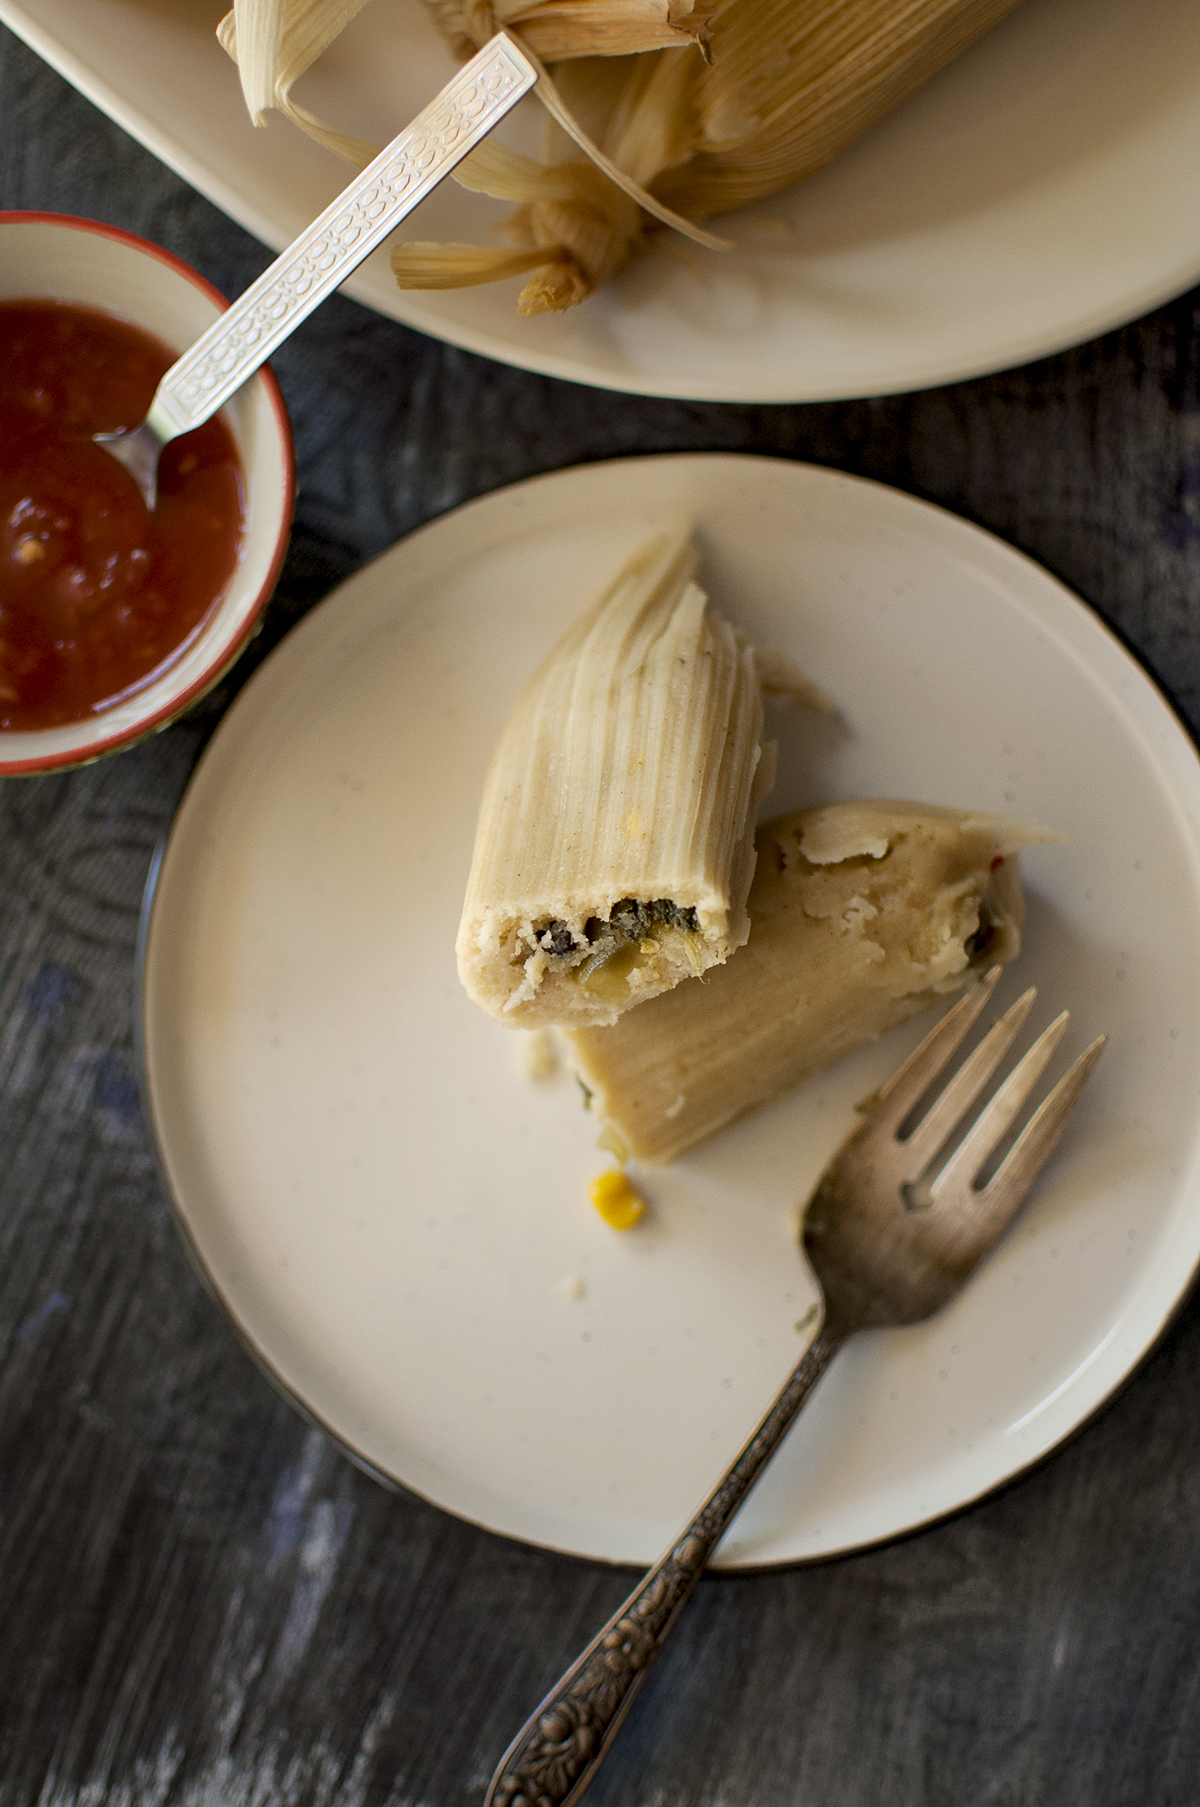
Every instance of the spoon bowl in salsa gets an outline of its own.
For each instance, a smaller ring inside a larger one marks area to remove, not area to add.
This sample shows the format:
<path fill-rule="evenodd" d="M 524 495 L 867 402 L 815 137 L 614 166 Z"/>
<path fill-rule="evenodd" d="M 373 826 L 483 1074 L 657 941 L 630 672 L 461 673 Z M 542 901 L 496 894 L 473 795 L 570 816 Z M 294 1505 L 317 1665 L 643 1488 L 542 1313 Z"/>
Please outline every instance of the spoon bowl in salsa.
<path fill-rule="evenodd" d="M 163 727 L 220 678 L 246 644 L 268 600 L 286 548 L 295 485 L 290 430 L 276 383 L 265 368 L 207 425 L 174 441 L 164 456 L 158 504 L 151 514 L 130 474 L 91 440 L 92 434 L 140 422 L 162 371 L 224 310 L 224 300 L 187 265 L 145 241 L 99 223 L 46 214 L 0 213 L 0 609 L 0 775 L 45 771 L 98 758 Z"/>

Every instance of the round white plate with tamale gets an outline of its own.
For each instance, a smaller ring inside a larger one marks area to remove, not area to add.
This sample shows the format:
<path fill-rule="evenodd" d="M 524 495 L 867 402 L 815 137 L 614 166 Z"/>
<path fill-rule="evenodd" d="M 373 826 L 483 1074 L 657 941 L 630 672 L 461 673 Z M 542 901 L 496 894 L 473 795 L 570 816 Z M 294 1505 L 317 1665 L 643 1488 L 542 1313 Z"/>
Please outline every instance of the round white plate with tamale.
<path fill-rule="evenodd" d="M 398 291 L 384 247 L 347 282 L 347 291 L 385 314 L 467 349 L 561 378 L 644 394 L 756 402 L 826 399 L 921 388 L 1011 366 L 1083 341 L 1184 291 L 1200 278 L 1200 10 L 1193 0 L 1027 0 L 815 178 L 715 223 L 735 248 L 727 255 L 666 234 L 655 253 L 569 313 L 524 319 L 516 310 L 521 280 L 444 292 Z M 0 17 L 118 122 L 248 229 L 279 251 L 333 199 L 346 180 L 348 167 L 275 114 L 264 131 L 251 127 L 235 69 L 213 35 L 227 0 L 0 0 Z M 371 0 L 299 84 L 294 98 L 340 130 L 383 144 L 440 90 L 454 66 L 422 0 Z M 402 230 L 407 239 L 490 244 L 510 208 L 445 182 Z M 537 156 L 542 110 L 530 99 L 501 135 Z"/>
<path fill-rule="evenodd" d="M 713 603 L 749 637 L 792 656 L 839 704 L 838 719 L 777 710 L 781 773 L 765 814 L 843 797 L 887 795 L 1035 818 L 1071 837 L 1022 856 L 1028 905 L 1024 950 L 1004 976 L 999 1002 L 1038 985 L 1033 1029 L 1070 1007 L 1062 1066 L 1102 1030 L 1111 1041 L 1057 1152 L 1010 1234 L 947 1311 L 921 1326 L 860 1336 L 840 1355 L 721 1549 L 731 1567 L 817 1558 L 898 1534 L 971 1502 L 1046 1454 L 1105 1400 L 1160 1334 L 1200 1258 L 1200 766 L 1188 736 L 1155 686 L 1091 611 L 1041 568 L 984 532 L 887 487 L 803 464 L 740 456 L 686 455 L 602 464 L 543 476 L 469 504 L 414 533 L 314 609 L 251 679 L 217 730 L 184 798 L 148 907 L 143 994 L 144 1075 L 164 1171 L 189 1245 L 239 1333 L 277 1383 L 366 1467 L 453 1512 L 511 1537 L 599 1558 L 641 1563 L 656 1556 L 732 1457 L 802 1349 L 816 1289 L 796 1246 L 795 1212 L 870 1094 L 929 1026 L 920 1017 L 669 1167 L 636 1174 L 652 1211 L 632 1232 L 613 1231 L 589 1203 L 588 1184 L 610 1161 L 571 1078 L 536 1082 L 521 1069 L 521 1039 L 471 1003 L 456 980 L 454 945 L 484 772 L 517 692 L 542 656 L 655 526 L 691 514 Z"/>

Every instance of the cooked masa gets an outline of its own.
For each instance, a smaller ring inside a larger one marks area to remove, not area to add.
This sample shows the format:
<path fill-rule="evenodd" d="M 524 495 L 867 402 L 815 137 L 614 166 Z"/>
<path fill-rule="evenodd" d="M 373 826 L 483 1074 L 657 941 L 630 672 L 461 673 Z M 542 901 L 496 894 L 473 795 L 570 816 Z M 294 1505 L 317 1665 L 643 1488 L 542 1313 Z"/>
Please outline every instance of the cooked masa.
<path fill-rule="evenodd" d="M 597 1115 L 607 1120 L 631 1155 L 645 1163 L 665 1163 L 969 981 L 973 970 L 1010 960 L 1019 950 L 1023 905 L 1017 856 L 1022 845 L 1058 838 L 1048 830 L 1010 818 L 905 802 L 873 801 L 834 804 L 781 817 L 757 831 L 758 863 L 748 902 L 753 928 L 747 944 L 702 983 L 683 985 L 626 1016 L 612 1028 L 573 1030 L 568 1037 L 573 1061 Z"/>
<path fill-rule="evenodd" d="M 755 861 L 753 823 L 774 762 L 762 746 L 762 687 L 791 691 L 811 702 L 824 702 L 798 670 L 777 654 L 761 656 L 710 605 L 695 581 L 697 558 L 687 526 L 658 535 L 640 549 L 589 611 L 569 630 L 530 680 L 507 723 L 486 781 L 457 945 L 458 973 L 469 995 L 509 1026 L 612 1024 L 626 1010 L 726 960 L 750 933 L 746 901 Z"/>

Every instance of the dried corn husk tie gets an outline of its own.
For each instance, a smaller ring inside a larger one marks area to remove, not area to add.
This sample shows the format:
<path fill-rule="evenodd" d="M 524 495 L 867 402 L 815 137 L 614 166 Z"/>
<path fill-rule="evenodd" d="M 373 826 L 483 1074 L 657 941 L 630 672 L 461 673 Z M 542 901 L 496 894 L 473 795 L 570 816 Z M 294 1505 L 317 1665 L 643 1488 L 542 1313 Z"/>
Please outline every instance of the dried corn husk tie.
<path fill-rule="evenodd" d="M 521 298 L 522 312 L 561 311 L 583 299 L 628 260 L 630 240 L 647 233 L 645 215 L 635 202 L 590 164 L 578 163 L 549 168 L 489 141 L 459 167 L 461 185 L 521 204 L 504 228 L 514 247 L 510 250 L 401 241 L 391 251 L 392 266 L 401 287 L 463 286 L 534 270 Z M 456 269 L 457 280 L 446 278 Z"/>
<path fill-rule="evenodd" d="M 708 59 L 660 51 L 640 54 L 623 62 L 620 86 L 590 58 L 555 70 L 567 117 L 589 117 L 588 89 L 606 97 L 603 118 L 588 120 L 607 172 L 620 171 L 630 195 L 651 195 L 655 212 L 632 228 L 614 218 L 610 242 L 593 267 L 612 274 L 651 244 L 664 202 L 673 215 L 696 222 L 776 192 L 815 172 L 1008 11 L 1018 0 L 723 0 L 713 10 Z M 571 243 L 566 217 L 574 209 L 593 216 L 594 202 L 581 172 L 577 197 L 563 197 L 563 165 L 545 172 L 558 193 L 555 220 L 561 244 Z M 550 300 L 540 272 L 517 303 L 523 313 L 569 303 L 596 285 L 585 268 L 582 281 Z M 435 286 L 438 259 L 424 246 L 420 260 L 397 254 L 396 269 L 401 286 Z M 505 199 L 480 168 L 474 185 Z M 514 224 L 518 232 L 531 230 L 530 218 L 522 214 Z"/>
<path fill-rule="evenodd" d="M 728 242 L 702 230 L 657 200 L 642 186 L 635 169 L 621 168 L 591 139 L 544 69 L 536 92 L 554 121 L 585 153 L 587 159 L 554 165 L 539 164 L 493 143 L 482 143 L 453 172 L 460 185 L 495 197 L 524 203 L 502 229 L 522 250 L 501 255 L 484 247 L 450 246 L 400 241 L 392 250 L 392 268 L 401 287 L 445 287 L 448 261 L 473 272 L 466 280 L 479 283 L 535 265 L 533 276 L 520 295 L 519 310 L 526 314 L 564 310 L 582 300 L 648 246 L 659 222 L 712 249 L 729 250 Z"/>

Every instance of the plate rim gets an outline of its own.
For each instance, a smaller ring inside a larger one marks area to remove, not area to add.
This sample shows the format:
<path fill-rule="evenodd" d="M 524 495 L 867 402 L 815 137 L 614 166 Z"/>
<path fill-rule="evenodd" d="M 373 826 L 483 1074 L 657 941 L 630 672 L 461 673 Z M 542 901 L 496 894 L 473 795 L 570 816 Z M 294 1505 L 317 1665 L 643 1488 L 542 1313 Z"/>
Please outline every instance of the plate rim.
<path fill-rule="evenodd" d="M 451 516 L 482 509 L 510 495 L 600 469 L 718 463 L 779 467 L 878 492 L 920 514 L 929 513 L 971 543 L 989 543 L 1034 572 L 1091 632 L 1098 631 L 1163 712 L 1200 775 L 1200 739 L 1136 649 L 1126 644 L 1099 611 L 1043 564 L 995 532 L 946 507 L 884 481 L 815 462 L 762 453 L 716 451 L 656 453 L 583 461 L 516 481 L 444 509 L 359 567 L 306 612 L 255 670 L 222 717 L 196 760 L 169 826 L 153 856 L 142 898 L 136 950 L 134 1038 L 137 1076 L 152 1152 L 164 1193 L 193 1271 L 260 1372 L 305 1421 L 321 1430 L 354 1465 L 392 1492 L 404 1493 L 474 1529 L 517 1545 L 633 1573 L 642 1572 L 646 1564 L 581 1550 L 493 1526 L 467 1512 L 447 1506 L 379 1466 L 299 1395 L 258 1343 L 210 1272 L 173 1186 L 154 1101 L 148 1045 L 148 970 L 162 875 L 183 811 L 213 746 L 281 650 L 307 638 L 306 625 L 323 616 L 379 564 L 412 545 Z M 1187 1272 L 1172 1282 L 1171 1295 L 1137 1352 L 1087 1410 L 1001 1476 L 893 1530 L 812 1553 L 708 1564 L 723 1575 L 753 1575 L 836 1560 L 888 1546 L 948 1521 L 1034 1472 L 1084 1432 L 1119 1396 L 1157 1350 L 1187 1302 L 1200 1276 L 1200 1234 Z"/>
<path fill-rule="evenodd" d="M 661 383 L 631 372 L 620 380 L 606 379 L 573 358 L 531 348 L 527 356 L 494 335 L 459 320 L 431 321 L 415 291 L 388 291 L 389 308 L 380 306 L 380 294 L 360 270 L 349 277 L 341 290 L 375 313 L 423 335 L 513 368 L 608 392 L 701 403 L 787 406 L 913 393 L 997 374 L 1076 348 L 1131 323 L 1178 298 L 1200 283 L 1200 234 L 1195 249 L 1172 266 L 1171 275 L 1133 285 L 1120 300 L 1075 313 L 1071 326 L 1048 326 L 1015 335 L 985 351 L 946 362 L 915 360 L 887 375 L 867 371 L 853 383 L 824 384 L 816 377 L 794 393 L 780 394 L 768 384 L 743 383 L 736 389 L 714 393 L 710 385 L 681 378 Z M 175 174 L 274 252 L 283 252 L 289 241 L 272 220 L 96 73 L 54 33 L 38 23 L 23 0 L 0 0 L 0 19 L 44 61 Z"/>

